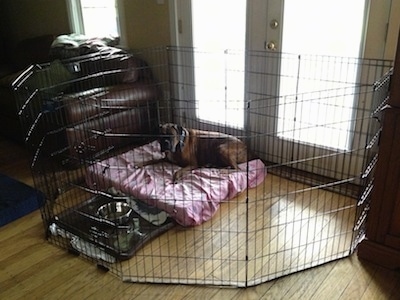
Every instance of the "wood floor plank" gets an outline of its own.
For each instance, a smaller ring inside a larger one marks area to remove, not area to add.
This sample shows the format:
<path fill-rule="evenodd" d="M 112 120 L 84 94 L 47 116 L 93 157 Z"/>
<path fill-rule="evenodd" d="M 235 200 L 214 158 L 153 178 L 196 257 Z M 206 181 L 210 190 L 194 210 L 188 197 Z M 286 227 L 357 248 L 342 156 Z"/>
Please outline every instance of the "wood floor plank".
<path fill-rule="evenodd" d="M 124 289 L 130 287 L 132 284 L 123 283 L 120 278 L 101 269 L 95 267 L 92 265 L 87 269 L 94 274 L 91 278 L 92 282 L 88 282 L 85 284 L 78 284 L 74 294 L 69 293 L 70 299 L 102 299 L 100 298 L 109 299 L 116 298 L 117 295 L 123 292 Z M 145 285 L 146 289 L 148 287 Z"/>
<path fill-rule="evenodd" d="M 2 260 L 6 260 L 9 257 L 22 250 L 26 250 L 29 251 L 30 247 L 37 245 L 39 243 L 43 243 L 46 241 L 43 239 L 37 239 L 37 234 L 36 230 L 32 230 L 28 229 L 28 230 L 22 232 L 18 235 L 9 238 L 2 241 L 5 244 L 2 248 Z"/>
<path fill-rule="evenodd" d="M 239 299 L 238 296 L 241 299 L 260 299 L 258 292 L 254 289 L 255 288 L 243 290 L 245 289 L 227 288 L 219 288 L 212 297 L 208 298 L 211 300 L 230 299 L 234 300 L 235 299 Z M 183 299 L 187 300 L 185 299 L 189 300 L 192 298 L 189 294 L 188 296 Z M 245 295 L 242 294 L 243 291 L 247 291 Z"/>
<path fill-rule="evenodd" d="M 79 291 L 86 289 L 92 289 L 97 286 L 92 284 L 98 281 L 101 276 L 96 270 L 96 267 L 92 264 L 82 260 L 81 258 L 76 258 L 76 260 L 80 260 L 82 264 L 76 264 L 76 266 L 67 270 L 63 271 L 63 278 L 52 278 L 39 286 L 35 291 L 40 299 L 39 294 L 43 292 L 41 291 L 48 290 L 48 295 L 50 296 L 55 293 L 53 288 L 49 290 L 48 284 L 53 286 L 57 288 L 57 293 L 61 294 L 66 299 L 71 299 L 75 297 L 80 296 Z M 62 286 L 59 286 L 59 280 L 65 280 Z M 78 271 L 80 275 L 79 277 L 75 276 L 77 271 Z M 115 290 L 113 294 L 116 294 Z M 42 294 L 46 296 L 46 293 Z M 58 288 L 57 285 L 57 280 L 58 282 Z"/>
<path fill-rule="evenodd" d="M 316 291 L 319 287 L 327 278 L 332 269 L 335 267 L 337 262 L 331 262 L 318 267 L 315 267 L 292 275 L 297 278 L 287 289 L 286 293 L 275 292 L 283 298 L 288 299 L 307 299 L 306 293 L 307 294 L 312 297 L 312 291 Z"/>
<path fill-rule="evenodd" d="M 340 297 L 340 299 L 346 300 L 347 299 L 360 299 L 363 294 L 373 279 L 375 275 L 378 267 L 374 265 L 364 264 L 358 260 L 358 258 L 354 255 L 347 260 L 350 265 L 351 263 L 351 268 L 354 275 L 351 281 L 350 281 Z"/>
<path fill-rule="evenodd" d="M 151 290 L 152 285 L 144 284 L 137 284 L 127 283 L 121 282 L 121 280 L 109 274 L 106 276 L 102 277 L 101 280 L 97 281 L 95 285 L 91 284 L 89 289 L 93 293 L 88 293 L 87 297 L 83 297 L 87 294 L 83 294 L 82 299 L 139 299 L 142 297 L 146 299 L 144 296 L 149 289 Z M 147 299 L 151 299 L 156 290 L 163 291 L 164 288 L 160 286 L 153 291 L 153 295 L 151 293 Z M 105 277 L 113 277 L 112 280 L 108 280 Z M 107 280 L 107 283 L 103 282 Z M 85 286 L 85 290 L 87 289 Z"/>
<path fill-rule="evenodd" d="M 64 260 L 64 254 L 59 253 L 58 255 L 53 255 L 49 256 L 37 263 L 30 266 L 30 268 L 25 269 L 13 276 L 15 284 L 6 290 L 4 294 L 7 298 L 3 299 L 16 299 L 23 298 L 30 294 L 39 286 L 56 277 L 58 281 L 58 288 L 63 286 L 69 278 L 63 274 L 68 274 L 72 276 L 71 274 L 79 274 L 79 273 L 85 265 L 84 264 L 78 265 L 72 260 Z M 36 297 L 41 295 L 33 295 Z M 59 293 L 58 290 L 55 292 Z"/>
<path fill-rule="evenodd" d="M 6 240 L 14 237 L 16 238 L 25 232 L 29 230 L 33 233 L 34 232 L 36 236 L 40 236 L 44 237 L 44 233 L 41 216 L 39 210 L 36 210 L 22 217 L 19 222 L 14 221 L 7 224 L 1 227 L 0 228 L 0 243 Z"/>
<path fill-rule="evenodd" d="M 339 260 L 329 274 L 329 276 L 320 285 L 317 290 L 313 293 L 309 299 L 324 299 L 324 297 L 327 299 L 339 299 L 341 295 L 346 288 L 348 284 L 352 279 L 354 275 L 352 271 L 351 265 L 348 259 L 344 260 Z M 332 280 L 338 284 L 333 286 L 330 281 L 331 281 Z"/>
<path fill-rule="evenodd" d="M 298 278 L 297 278 L 296 274 L 293 274 L 293 276 L 288 276 L 281 278 L 281 280 L 275 282 L 275 283 L 263 296 L 264 299 L 277 299 L 283 295 L 286 295 L 291 287 L 291 286 L 295 284 Z"/>
<path fill-rule="evenodd" d="M 155 300 L 164 300 L 166 296 L 169 299 L 188 299 L 196 298 L 192 295 L 201 295 L 205 299 L 210 299 L 214 296 L 219 289 L 215 287 L 211 287 L 206 289 L 198 286 L 182 285 L 167 285 L 169 286 L 164 286 L 165 288 L 163 292 L 152 296 Z M 149 298 L 152 292 L 150 288 L 147 291 Z"/>
<path fill-rule="evenodd" d="M 54 252 L 52 248 L 47 247 L 47 245 L 43 244 L 35 244 L 30 247 L 15 251 L 15 254 L 0 261 L 0 267 L 4 272 L 16 277 L 22 273 L 35 267 L 36 264 L 43 261 L 47 261 L 49 256 Z"/>
<path fill-rule="evenodd" d="M 365 291 L 360 299 L 363 300 L 371 299 L 382 300 L 390 298 L 395 289 L 399 289 L 399 284 L 400 273 L 396 272 L 387 272 L 387 270 L 381 267 L 377 267 L 376 271 L 373 276 L 370 282 Z"/>

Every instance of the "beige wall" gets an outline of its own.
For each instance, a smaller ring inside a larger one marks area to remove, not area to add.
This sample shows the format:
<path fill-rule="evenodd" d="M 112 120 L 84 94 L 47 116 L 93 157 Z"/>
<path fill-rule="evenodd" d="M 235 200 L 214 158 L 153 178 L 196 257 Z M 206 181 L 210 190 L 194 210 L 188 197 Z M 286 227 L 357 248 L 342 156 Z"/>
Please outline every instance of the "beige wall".
<path fill-rule="evenodd" d="M 168 0 L 161 1 L 153 0 L 123 0 L 125 16 L 124 17 L 125 23 L 126 41 L 128 48 L 134 49 L 166 45 L 170 45 L 169 17 Z M 164 3 L 159 5 L 158 2 Z"/>

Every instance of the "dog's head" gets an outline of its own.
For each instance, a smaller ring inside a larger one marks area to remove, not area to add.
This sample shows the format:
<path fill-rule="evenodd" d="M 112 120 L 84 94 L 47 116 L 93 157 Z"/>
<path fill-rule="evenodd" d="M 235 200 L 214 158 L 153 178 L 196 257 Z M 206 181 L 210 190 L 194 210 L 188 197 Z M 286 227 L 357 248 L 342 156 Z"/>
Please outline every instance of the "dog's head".
<path fill-rule="evenodd" d="M 170 152 L 174 153 L 178 150 L 180 150 L 184 147 L 184 143 L 186 135 L 186 131 L 183 127 L 176 124 L 171 123 L 161 124 L 159 129 L 160 131 L 159 143 L 160 143 L 162 153 L 163 152 Z"/>

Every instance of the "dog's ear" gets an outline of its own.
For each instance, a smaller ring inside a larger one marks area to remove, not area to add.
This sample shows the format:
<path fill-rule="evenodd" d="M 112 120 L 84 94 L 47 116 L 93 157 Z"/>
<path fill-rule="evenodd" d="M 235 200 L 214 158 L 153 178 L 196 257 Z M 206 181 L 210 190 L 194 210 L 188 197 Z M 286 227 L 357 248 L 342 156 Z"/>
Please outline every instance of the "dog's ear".
<path fill-rule="evenodd" d="M 165 134 L 167 130 L 168 126 L 168 123 L 160 123 L 159 126 L 159 132 L 163 134 Z"/>

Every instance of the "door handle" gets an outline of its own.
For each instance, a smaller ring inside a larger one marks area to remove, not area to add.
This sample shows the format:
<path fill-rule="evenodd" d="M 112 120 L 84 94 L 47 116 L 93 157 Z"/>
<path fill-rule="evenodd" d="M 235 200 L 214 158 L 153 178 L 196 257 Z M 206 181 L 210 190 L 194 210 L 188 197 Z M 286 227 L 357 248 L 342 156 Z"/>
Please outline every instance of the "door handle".
<path fill-rule="evenodd" d="M 275 41 L 271 40 L 271 41 L 265 43 L 265 49 L 270 51 L 274 51 L 278 50 L 277 47 L 277 43 Z M 280 26 L 279 21 L 276 19 L 272 19 L 269 24 L 270 28 L 274 31 Z"/>
<path fill-rule="evenodd" d="M 270 26 L 273 30 L 274 29 L 278 28 L 279 24 L 279 22 L 275 19 L 274 19 L 270 22 Z"/>
<path fill-rule="evenodd" d="M 277 50 L 277 46 L 275 42 L 273 41 L 271 41 L 265 44 L 265 49 L 272 51 L 276 51 Z"/>

